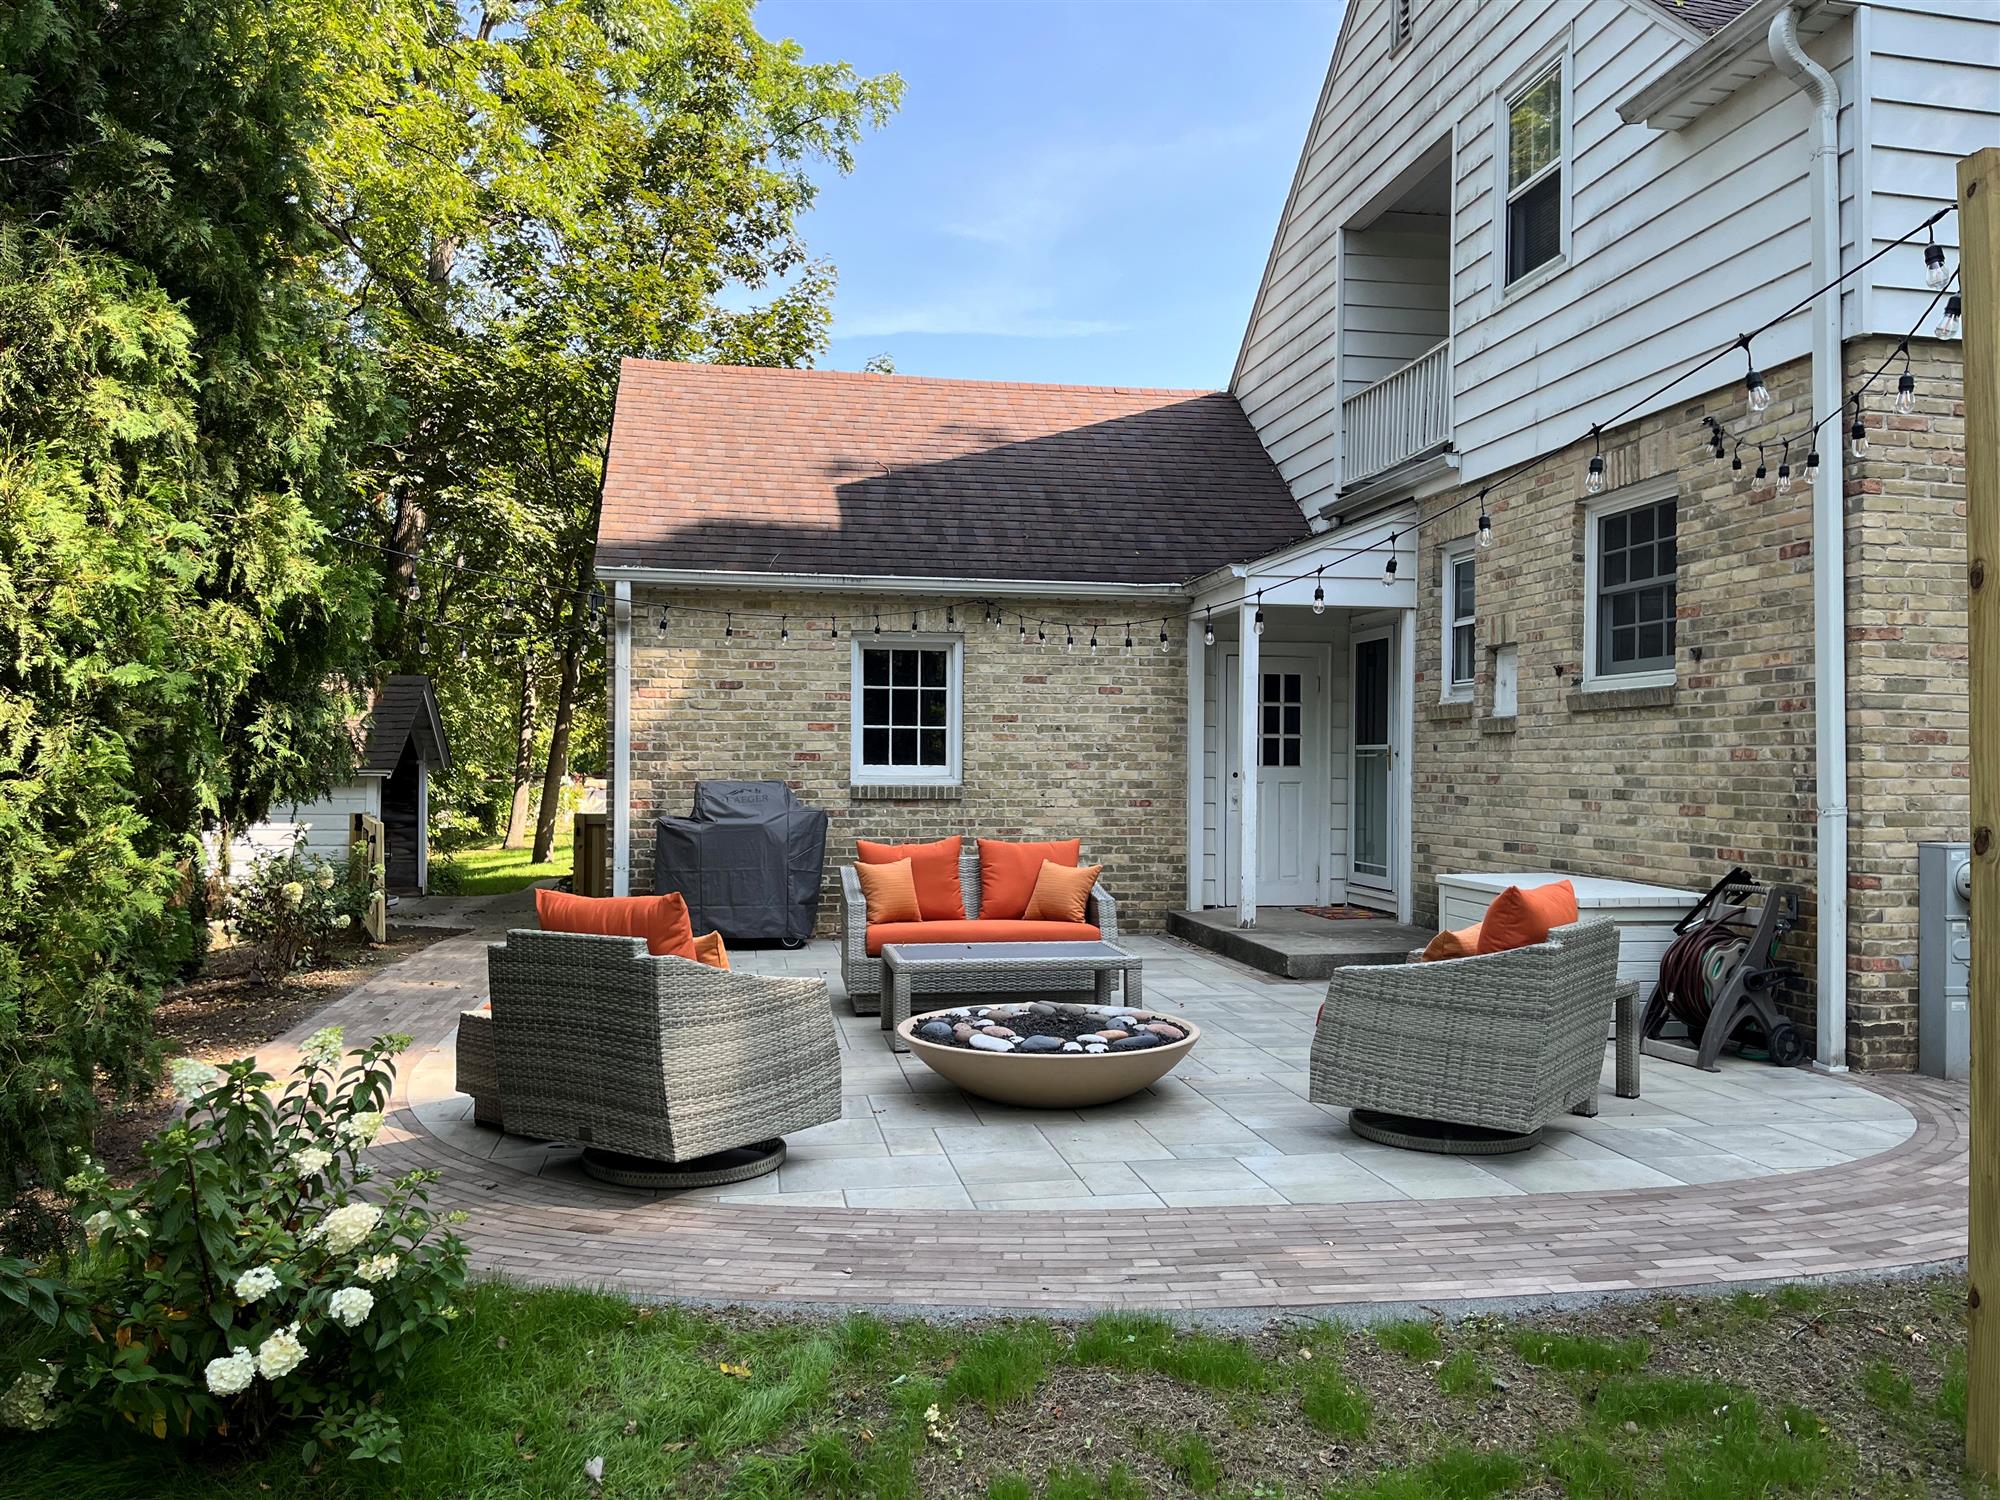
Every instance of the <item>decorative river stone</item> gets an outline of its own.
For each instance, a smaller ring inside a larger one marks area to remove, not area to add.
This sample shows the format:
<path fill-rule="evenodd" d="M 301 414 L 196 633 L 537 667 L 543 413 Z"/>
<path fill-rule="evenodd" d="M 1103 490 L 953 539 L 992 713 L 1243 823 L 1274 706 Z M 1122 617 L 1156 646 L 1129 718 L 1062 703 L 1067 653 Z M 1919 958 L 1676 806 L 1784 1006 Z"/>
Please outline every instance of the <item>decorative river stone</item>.
<path fill-rule="evenodd" d="M 954 1039 L 953 1028 L 941 1020 L 934 1020 L 925 1023 L 916 1030 L 916 1034 L 926 1040 L 939 1043 L 948 1043 Z"/>

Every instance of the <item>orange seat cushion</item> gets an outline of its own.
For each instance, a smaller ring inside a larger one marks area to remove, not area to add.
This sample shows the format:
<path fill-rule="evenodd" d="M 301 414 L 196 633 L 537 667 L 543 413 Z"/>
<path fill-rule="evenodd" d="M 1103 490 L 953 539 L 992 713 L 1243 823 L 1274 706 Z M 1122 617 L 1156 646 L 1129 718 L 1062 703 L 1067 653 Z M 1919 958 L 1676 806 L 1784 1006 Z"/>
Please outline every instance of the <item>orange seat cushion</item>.
<path fill-rule="evenodd" d="M 979 915 L 981 919 L 1019 919 L 1023 916 L 1044 862 L 1074 868 L 1078 863 L 1081 848 L 1079 839 L 1032 843 L 1014 843 L 981 838 L 977 841 L 981 884 Z"/>
<path fill-rule="evenodd" d="M 730 970 L 729 957 L 721 934 L 715 932 L 693 938 L 693 957 L 695 961 L 722 970 Z"/>
<path fill-rule="evenodd" d="M 535 894 L 538 923 L 543 931 L 645 938 L 651 955 L 694 958 L 694 936 L 685 899 L 678 893 L 636 897 L 589 897 L 538 887 Z"/>
<path fill-rule="evenodd" d="M 1464 929 L 1439 932 L 1423 950 L 1420 961 L 1424 962 L 1471 957 L 1477 954 L 1483 923 L 1476 923 Z"/>
<path fill-rule="evenodd" d="M 922 920 L 964 920 L 965 914 L 960 874 L 963 838 L 956 836 L 924 844 L 891 845 L 856 839 L 857 860 L 864 865 L 891 864 L 903 859 L 911 860 L 918 904 Z"/>
<path fill-rule="evenodd" d="M 1553 928 L 1577 922 L 1579 911 L 1572 882 L 1564 880 L 1525 890 L 1517 886 L 1509 886 L 1491 903 L 1480 926 L 1475 953 L 1485 955 L 1545 942 Z"/>
<path fill-rule="evenodd" d="M 858 864 L 854 867 L 867 907 L 867 919 L 870 924 L 907 922 L 916 923 L 923 920 L 915 883 L 912 860 L 905 858 L 892 863 L 878 864 Z"/>
<path fill-rule="evenodd" d="M 1047 921 L 978 919 L 953 922 L 932 922 L 924 921 L 872 924 L 866 929 L 866 953 L 877 957 L 885 944 L 971 943 L 988 942 L 1064 942 L 1097 941 L 1101 934 L 1094 924 Z"/>
<path fill-rule="evenodd" d="M 1051 920 L 1081 923 L 1087 921 L 1087 903 L 1102 866 L 1066 867 L 1044 859 L 1023 915 L 1025 920 Z"/>

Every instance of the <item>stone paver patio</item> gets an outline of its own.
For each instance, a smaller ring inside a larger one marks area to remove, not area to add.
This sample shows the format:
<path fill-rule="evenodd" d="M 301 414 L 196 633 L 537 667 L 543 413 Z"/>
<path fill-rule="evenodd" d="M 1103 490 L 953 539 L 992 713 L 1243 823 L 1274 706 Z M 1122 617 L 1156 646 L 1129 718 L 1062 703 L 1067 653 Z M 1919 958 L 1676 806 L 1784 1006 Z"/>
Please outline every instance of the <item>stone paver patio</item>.
<path fill-rule="evenodd" d="M 437 1202 L 467 1209 L 476 1265 L 533 1280 L 598 1282 L 653 1297 L 1085 1311 L 1118 1304 L 1188 1310 L 1311 1307 L 1597 1293 L 1890 1270 L 1959 1258 L 1965 1248 L 1965 1089 L 1907 1077 L 1837 1079 L 1740 1063 L 1711 1076 L 1648 1059 L 1638 1101 L 1603 1095 L 1599 1118 L 1564 1120 L 1535 1151 L 1481 1162 L 1423 1156 L 1361 1142 L 1305 1097 L 1305 1052 L 1323 984 L 1280 981 L 1160 939 L 1143 938 L 1150 1005 L 1193 1016 L 1206 1030 L 1194 1056 L 1147 1094 L 1114 1106 L 1053 1116 L 967 1100 L 909 1057 L 889 1053 L 877 1023 L 833 1002 L 847 1080 L 845 1119 L 792 1138 L 790 1159 L 776 1177 L 674 1197 L 612 1189 L 583 1177 L 570 1151 L 516 1140 L 471 1124 L 452 1084 L 450 1042 L 458 1010 L 482 993 L 487 930 L 440 943 L 370 981 L 310 1023 L 413 1033 L 398 1115 L 377 1149 L 385 1167 L 438 1169 Z M 825 974 L 834 955 L 827 946 L 738 956 L 744 967 Z"/>

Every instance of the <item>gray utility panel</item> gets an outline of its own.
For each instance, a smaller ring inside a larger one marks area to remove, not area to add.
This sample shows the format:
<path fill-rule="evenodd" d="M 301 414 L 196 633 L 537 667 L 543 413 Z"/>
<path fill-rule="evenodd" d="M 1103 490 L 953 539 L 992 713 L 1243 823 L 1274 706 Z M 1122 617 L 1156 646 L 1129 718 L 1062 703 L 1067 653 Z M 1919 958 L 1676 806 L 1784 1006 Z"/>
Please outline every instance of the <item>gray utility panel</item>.
<path fill-rule="evenodd" d="M 1918 844 L 1920 901 L 1919 995 L 1919 1072 L 1932 1076 L 1965 1081 L 1970 1073 L 1970 847 L 1963 843 L 1922 843 Z"/>
<path fill-rule="evenodd" d="M 727 940 L 782 940 L 794 946 L 812 937 L 821 891 L 827 812 L 799 802 L 782 780 L 762 781 L 698 781 L 692 817 L 657 820 L 655 892 L 679 892 L 686 898 L 695 932 L 720 931 Z"/>

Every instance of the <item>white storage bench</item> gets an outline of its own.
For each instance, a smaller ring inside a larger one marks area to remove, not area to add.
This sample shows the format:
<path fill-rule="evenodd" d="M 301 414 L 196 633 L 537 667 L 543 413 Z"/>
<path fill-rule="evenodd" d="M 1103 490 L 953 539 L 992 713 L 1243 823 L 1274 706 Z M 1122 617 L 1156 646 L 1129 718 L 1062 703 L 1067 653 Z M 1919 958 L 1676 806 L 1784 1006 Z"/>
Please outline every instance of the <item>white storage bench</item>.
<path fill-rule="evenodd" d="M 1614 922 L 1620 930 L 1619 979 L 1638 984 L 1641 1005 L 1649 998 L 1657 982 L 1660 959 L 1673 938 L 1673 927 L 1700 899 L 1699 894 L 1637 882 L 1542 870 L 1538 871 L 1438 875 L 1440 930 L 1457 930 L 1479 922 L 1493 899 L 1509 885 L 1533 887 L 1564 879 L 1573 882 L 1581 917 L 1599 916 Z"/>

